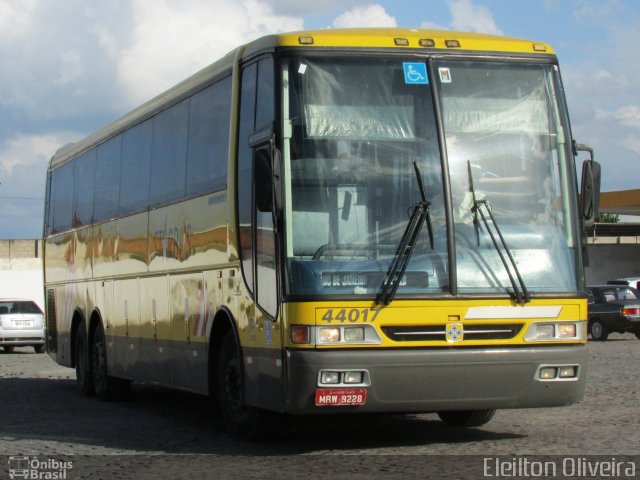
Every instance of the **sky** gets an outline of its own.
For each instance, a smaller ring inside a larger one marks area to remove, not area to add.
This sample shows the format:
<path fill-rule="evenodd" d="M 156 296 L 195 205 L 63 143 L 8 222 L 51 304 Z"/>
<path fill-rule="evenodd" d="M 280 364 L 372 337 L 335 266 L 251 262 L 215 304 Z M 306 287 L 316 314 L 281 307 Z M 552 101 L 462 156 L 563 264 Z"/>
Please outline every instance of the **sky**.
<path fill-rule="evenodd" d="M 570 113 L 574 140 L 593 146 L 596 158 L 602 165 L 602 192 L 640 188 L 640 51 L 640 0 L 351 0 L 236 0 L 0 0 L 0 215 L 0 239 L 28 239 L 41 237 L 47 162 L 60 146 L 97 130 L 232 50 L 236 46 L 270 33 L 309 29 L 356 27 L 385 27 L 430 28 L 506 35 L 550 43 L 558 54 Z"/>

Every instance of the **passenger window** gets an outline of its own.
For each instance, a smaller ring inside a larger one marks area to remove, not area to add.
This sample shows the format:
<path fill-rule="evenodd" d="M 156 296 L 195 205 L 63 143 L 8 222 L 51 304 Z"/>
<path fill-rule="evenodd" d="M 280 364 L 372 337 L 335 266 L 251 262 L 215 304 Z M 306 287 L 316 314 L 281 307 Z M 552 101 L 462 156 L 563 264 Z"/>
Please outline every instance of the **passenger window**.
<path fill-rule="evenodd" d="M 191 195 L 214 191 L 222 188 L 226 185 L 227 175 L 227 163 L 229 140 L 229 122 L 231 87 L 231 77 L 227 77 L 203 91 L 193 96 L 190 101 L 188 153 L 187 164 L 187 194 Z"/>
<path fill-rule="evenodd" d="M 157 115 L 153 121 L 152 163 L 151 170 L 150 201 L 151 205 L 165 203 L 183 198 L 185 191 L 188 115 L 188 99 Z"/>
<path fill-rule="evenodd" d="M 144 209 L 148 206 L 149 186 L 151 159 L 152 121 L 148 120 L 127 131 L 123 135 L 122 155 L 120 205 L 119 210 L 121 214 L 131 213 Z"/>
<path fill-rule="evenodd" d="M 119 135 L 97 147 L 96 168 L 94 221 L 98 222 L 116 217 L 118 213 L 120 178 L 121 138 Z"/>
<path fill-rule="evenodd" d="M 73 196 L 73 162 L 70 162 L 56 169 L 53 173 L 53 189 L 54 197 L 53 220 L 53 233 L 59 233 L 70 229 L 72 224 Z"/>
<path fill-rule="evenodd" d="M 94 198 L 95 176 L 96 153 L 95 148 L 73 160 L 74 170 L 74 187 L 75 194 L 73 220 L 73 227 L 77 227 L 90 225 L 93 220 Z"/>

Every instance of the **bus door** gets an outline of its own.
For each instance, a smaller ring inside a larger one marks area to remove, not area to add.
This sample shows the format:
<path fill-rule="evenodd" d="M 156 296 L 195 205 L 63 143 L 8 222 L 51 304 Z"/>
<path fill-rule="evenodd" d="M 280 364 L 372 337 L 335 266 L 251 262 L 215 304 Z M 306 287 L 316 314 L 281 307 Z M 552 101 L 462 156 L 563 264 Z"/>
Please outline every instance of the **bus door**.
<path fill-rule="evenodd" d="M 245 361 L 245 400 L 248 404 L 266 408 L 281 409 L 283 400 L 282 389 L 283 382 L 282 339 L 281 322 L 278 318 L 278 282 L 276 270 L 276 235 L 274 224 L 272 177 L 275 149 L 273 137 L 275 90 L 273 58 L 263 57 L 257 61 L 246 65 L 242 72 L 238 142 L 237 198 L 238 202 L 239 235 L 243 278 L 249 293 L 243 308 L 239 308 L 239 315 L 247 317 L 237 319 L 240 326 L 241 345 Z"/>

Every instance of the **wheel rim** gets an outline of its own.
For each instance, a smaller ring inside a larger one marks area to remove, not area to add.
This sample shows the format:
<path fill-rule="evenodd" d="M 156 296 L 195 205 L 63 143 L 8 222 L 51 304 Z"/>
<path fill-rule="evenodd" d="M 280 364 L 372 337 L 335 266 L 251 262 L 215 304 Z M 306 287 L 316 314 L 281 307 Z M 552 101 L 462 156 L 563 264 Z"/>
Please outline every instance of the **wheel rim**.
<path fill-rule="evenodd" d="M 226 413 L 234 423 L 238 423 L 245 419 L 248 411 L 244 404 L 244 396 L 242 376 L 238 357 L 235 355 L 225 364 L 223 378 L 224 382 L 223 387 L 223 407 Z"/>
<path fill-rule="evenodd" d="M 600 339 L 601 338 L 603 333 L 603 329 L 602 325 L 598 322 L 597 321 L 592 324 L 592 325 L 591 331 L 592 337 L 596 339 Z"/>
<path fill-rule="evenodd" d="M 101 332 L 96 332 L 95 336 L 93 354 L 93 363 L 94 383 L 98 386 L 103 385 L 106 374 L 106 359 L 104 342 Z"/>

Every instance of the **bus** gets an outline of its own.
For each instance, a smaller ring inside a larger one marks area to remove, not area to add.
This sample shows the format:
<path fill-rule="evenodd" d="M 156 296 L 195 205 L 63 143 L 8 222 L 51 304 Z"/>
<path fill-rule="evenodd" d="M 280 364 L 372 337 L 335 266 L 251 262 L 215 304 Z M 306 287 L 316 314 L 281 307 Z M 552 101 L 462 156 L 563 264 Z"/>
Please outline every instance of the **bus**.
<path fill-rule="evenodd" d="M 248 43 L 85 139 L 59 148 L 49 163 L 43 230 L 47 351 L 57 363 L 75 369 L 79 393 L 105 400 L 123 398 L 132 382 L 147 382 L 210 396 L 231 434 L 246 438 L 274 434 L 280 423 L 303 415 L 372 412 L 436 413 L 446 424 L 477 427 L 489 421 L 497 409 L 562 406 L 582 400 L 587 371 L 584 231 L 597 214 L 600 170 L 591 149 L 573 141 L 556 55 L 548 44 L 519 39 L 448 31 L 397 29 L 331 29 L 270 35 Z M 579 186 L 575 156 L 587 150 Z"/>

